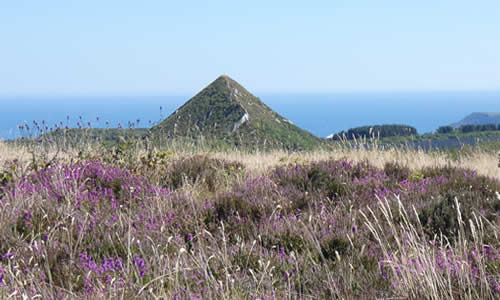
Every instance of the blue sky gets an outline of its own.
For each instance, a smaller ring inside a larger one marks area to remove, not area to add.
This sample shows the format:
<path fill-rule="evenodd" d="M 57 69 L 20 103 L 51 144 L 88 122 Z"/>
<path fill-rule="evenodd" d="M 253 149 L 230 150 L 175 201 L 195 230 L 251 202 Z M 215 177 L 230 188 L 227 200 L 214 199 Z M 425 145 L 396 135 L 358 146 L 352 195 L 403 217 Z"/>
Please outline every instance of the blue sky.
<path fill-rule="evenodd" d="M 500 0 L 465 1 L 457 0 L 297 1 L 169 1 L 87 0 L 31 1 L 3 1 L 0 5 L 0 95 L 132 95 L 193 94 L 221 74 L 228 74 L 255 93 L 334 92 L 341 91 L 408 90 L 500 90 Z"/>

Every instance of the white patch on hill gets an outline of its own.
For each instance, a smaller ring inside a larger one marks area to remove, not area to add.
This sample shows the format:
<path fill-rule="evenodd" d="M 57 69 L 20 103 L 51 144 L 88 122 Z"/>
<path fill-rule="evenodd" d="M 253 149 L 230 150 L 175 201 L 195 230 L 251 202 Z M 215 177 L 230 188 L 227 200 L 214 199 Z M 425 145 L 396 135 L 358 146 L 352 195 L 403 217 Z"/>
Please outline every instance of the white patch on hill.
<path fill-rule="evenodd" d="M 249 116 L 248 112 L 245 111 L 245 113 L 240 120 L 236 122 L 233 126 L 232 131 L 233 133 L 236 130 L 243 124 L 247 121 L 249 120 Z"/>
<path fill-rule="evenodd" d="M 331 134 L 326 137 L 328 139 L 332 139 L 333 138 L 335 134 Z"/>
<path fill-rule="evenodd" d="M 232 102 L 234 100 L 236 101 L 238 96 L 240 95 L 239 91 L 235 88 L 232 88 L 230 92 L 230 94 L 228 100 L 230 102 Z M 230 88 L 229 85 L 228 83 L 228 88 Z"/>
<path fill-rule="evenodd" d="M 295 124 L 291 121 L 287 119 L 284 120 L 284 121 L 292 125 L 293 125 Z"/>

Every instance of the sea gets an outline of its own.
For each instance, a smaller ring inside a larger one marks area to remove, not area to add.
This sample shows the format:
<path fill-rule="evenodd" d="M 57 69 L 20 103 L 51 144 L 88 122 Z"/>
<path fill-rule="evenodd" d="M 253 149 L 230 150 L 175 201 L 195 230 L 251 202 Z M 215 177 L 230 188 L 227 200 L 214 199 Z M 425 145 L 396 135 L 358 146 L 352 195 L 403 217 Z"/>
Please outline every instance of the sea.
<path fill-rule="evenodd" d="M 359 126 L 385 124 L 405 124 L 415 127 L 419 133 L 429 133 L 441 126 L 459 121 L 472 112 L 500 112 L 500 91 L 459 91 L 441 92 L 359 92 L 325 93 L 279 93 L 255 95 L 274 110 L 300 127 L 307 130 L 320 137 L 325 137 L 333 133 Z M 170 115 L 176 109 L 189 99 L 190 95 L 163 95 L 159 96 L 134 96 L 40 97 L 0 97 L 0 139 L 6 140 L 20 137 L 24 134 L 19 129 L 19 125 L 28 124 L 32 127 L 34 121 L 43 126 L 53 127 L 57 124 L 62 127 L 76 127 L 80 125 L 86 127 L 115 128 L 119 126 L 126 127 L 151 127 Z"/>

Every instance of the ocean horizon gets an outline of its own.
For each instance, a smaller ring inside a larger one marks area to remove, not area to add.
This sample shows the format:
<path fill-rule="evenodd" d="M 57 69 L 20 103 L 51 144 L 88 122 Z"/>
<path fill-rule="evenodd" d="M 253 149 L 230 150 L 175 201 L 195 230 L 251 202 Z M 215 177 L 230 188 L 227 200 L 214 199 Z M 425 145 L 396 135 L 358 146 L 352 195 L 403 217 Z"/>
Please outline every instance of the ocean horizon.
<path fill-rule="evenodd" d="M 419 133 L 426 133 L 436 129 L 440 126 L 447 125 L 459 121 L 472 112 L 500 112 L 500 91 L 477 91 L 475 92 L 373 92 L 317 93 L 264 93 L 256 96 L 274 110 L 300 127 L 318 136 L 323 137 L 350 128 L 368 125 L 393 124 L 405 124 L 415 127 Z M 0 118 L 0 139 L 11 139 L 21 136 L 17 126 L 27 123 L 31 125 L 35 119 L 40 124 L 43 120 L 49 128 L 57 124 L 76 128 L 81 121 L 87 128 L 90 121 L 91 127 L 116 128 L 120 122 L 121 127 L 127 127 L 130 121 L 137 127 L 150 127 L 167 117 L 192 96 L 186 95 L 165 95 L 161 96 L 98 96 L 78 97 L 74 96 L 60 97 L 0 97 L 2 108 Z"/>

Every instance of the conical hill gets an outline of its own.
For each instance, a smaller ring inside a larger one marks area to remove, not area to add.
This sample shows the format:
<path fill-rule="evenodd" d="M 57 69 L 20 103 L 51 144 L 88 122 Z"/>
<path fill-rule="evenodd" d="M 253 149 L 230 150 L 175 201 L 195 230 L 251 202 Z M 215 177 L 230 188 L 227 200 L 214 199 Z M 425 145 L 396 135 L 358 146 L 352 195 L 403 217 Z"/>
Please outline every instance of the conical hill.
<path fill-rule="evenodd" d="M 175 137 L 203 138 L 220 141 L 231 145 L 255 147 L 293 149 L 297 150 L 313 148 L 321 144 L 322 140 L 297 126 L 274 111 L 253 95 L 238 83 L 226 75 L 222 75 L 179 108 L 160 124 L 152 128 L 152 132 L 164 135 L 170 134 Z"/>

